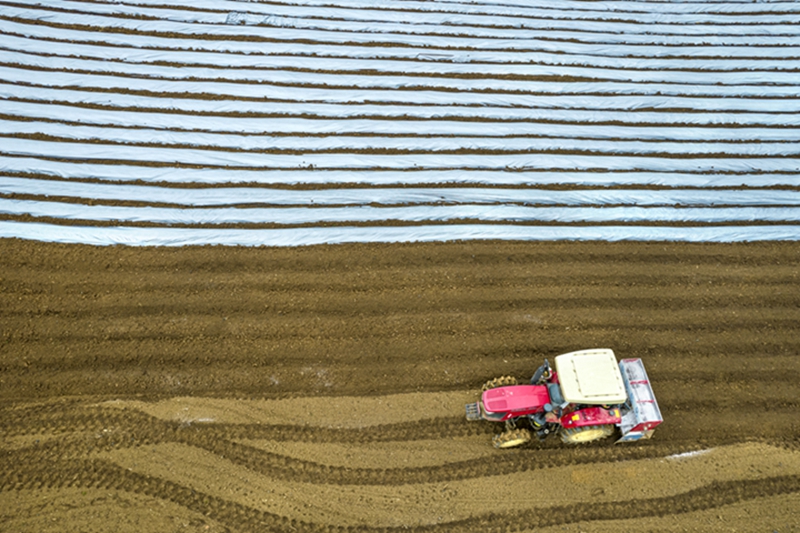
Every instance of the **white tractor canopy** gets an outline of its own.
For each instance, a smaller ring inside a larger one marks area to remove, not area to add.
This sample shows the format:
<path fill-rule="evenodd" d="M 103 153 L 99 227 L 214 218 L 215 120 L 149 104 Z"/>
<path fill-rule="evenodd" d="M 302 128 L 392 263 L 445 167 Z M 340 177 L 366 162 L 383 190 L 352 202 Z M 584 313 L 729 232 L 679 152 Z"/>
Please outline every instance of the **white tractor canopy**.
<path fill-rule="evenodd" d="M 627 400 L 627 395 L 619 366 L 614 353 L 612 349 L 588 349 L 560 355 L 555 358 L 555 367 L 558 377 L 562 394 L 566 402 L 582 404 L 621 404 Z"/>

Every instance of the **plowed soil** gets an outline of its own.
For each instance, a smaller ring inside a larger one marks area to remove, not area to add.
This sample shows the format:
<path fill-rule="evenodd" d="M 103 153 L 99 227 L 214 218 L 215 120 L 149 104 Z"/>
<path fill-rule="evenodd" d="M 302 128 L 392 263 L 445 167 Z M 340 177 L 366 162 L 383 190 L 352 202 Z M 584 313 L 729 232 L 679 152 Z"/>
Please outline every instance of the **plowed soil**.
<path fill-rule="evenodd" d="M 800 385 L 800 245 L 793 243 L 709 244 L 629 243 L 536 243 L 488 242 L 328 246 L 293 248 L 108 248 L 1 240 L 0 249 L 0 530 L 9 532 L 276 531 L 399 531 L 409 529 L 449 532 L 572 531 L 800 531 Z M 665 421 L 650 441 L 616 446 L 612 440 L 569 447 L 554 439 L 503 452 L 491 447 L 495 424 L 465 421 L 464 404 L 477 398 L 482 382 L 502 374 L 527 379 L 547 356 L 590 347 L 612 347 L 619 357 L 643 357 Z"/>

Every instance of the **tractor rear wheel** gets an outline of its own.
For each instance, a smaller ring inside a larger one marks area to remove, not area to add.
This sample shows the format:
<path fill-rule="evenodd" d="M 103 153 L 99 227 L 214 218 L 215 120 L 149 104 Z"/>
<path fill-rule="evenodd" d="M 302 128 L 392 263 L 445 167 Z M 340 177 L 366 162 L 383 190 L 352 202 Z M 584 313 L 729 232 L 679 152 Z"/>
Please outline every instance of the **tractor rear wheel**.
<path fill-rule="evenodd" d="M 585 443 L 605 438 L 613 434 L 614 429 L 614 425 L 609 424 L 607 425 L 598 425 L 588 426 L 566 429 L 562 429 L 561 434 L 561 438 L 564 443 L 571 444 L 576 444 Z"/>
<path fill-rule="evenodd" d="M 486 382 L 482 387 L 482 391 L 505 386 L 516 385 L 518 380 L 512 376 L 503 376 L 491 380 Z"/>
<path fill-rule="evenodd" d="M 506 431 L 493 437 L 493 444 L 495 448 L 502 449 L 517 447 L 525 444 L 531 441 L 532 437 L 531 432 L 526 429 L 517 429 Z"/>

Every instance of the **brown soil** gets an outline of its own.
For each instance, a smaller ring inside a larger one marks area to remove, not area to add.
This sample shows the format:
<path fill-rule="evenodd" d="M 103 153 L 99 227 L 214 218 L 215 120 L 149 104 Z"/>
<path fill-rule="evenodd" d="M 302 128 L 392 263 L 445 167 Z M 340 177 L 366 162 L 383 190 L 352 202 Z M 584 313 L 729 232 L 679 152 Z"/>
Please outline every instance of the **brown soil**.
<path fill-rule="evenodd" d="M 458 243 L 326 246 L 295 248 L 108 248 L 0 240 L 0 530 L 17 532 L 162 531 L 373 531 L 414 529 L 436 531 L 800 531 L 800 423 L 797 418 L 800 371 L 800 245 L 795 243 L 710 244 L 622 243 Z M 492 423 L 465 421 L 463 409 L 489 377 L 510 374 L 526 380 L 545 357 L 586 347 L 612 347 L 619 357 L 643 357 L 666 421 L 649 441 L 621 446 L 608 441 L 570 448 L 554 440 L 502 452 L 491 448 Z"/>

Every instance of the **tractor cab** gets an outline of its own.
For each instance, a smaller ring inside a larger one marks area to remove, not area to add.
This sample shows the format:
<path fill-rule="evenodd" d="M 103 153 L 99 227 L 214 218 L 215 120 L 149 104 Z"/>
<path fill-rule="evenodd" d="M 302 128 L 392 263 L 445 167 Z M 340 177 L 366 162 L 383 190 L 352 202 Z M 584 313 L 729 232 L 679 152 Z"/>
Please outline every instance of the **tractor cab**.
<path fill-rule="evenodd" d="M 555 364 L 562 396 L 565 402 L 570 404 L 587 405 L 611 405 L 625 403 L 627 396 L 620 369 L 613 351 L 608 349 L 578 351 L 561 355 L 555 358 Z"/>

